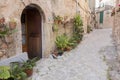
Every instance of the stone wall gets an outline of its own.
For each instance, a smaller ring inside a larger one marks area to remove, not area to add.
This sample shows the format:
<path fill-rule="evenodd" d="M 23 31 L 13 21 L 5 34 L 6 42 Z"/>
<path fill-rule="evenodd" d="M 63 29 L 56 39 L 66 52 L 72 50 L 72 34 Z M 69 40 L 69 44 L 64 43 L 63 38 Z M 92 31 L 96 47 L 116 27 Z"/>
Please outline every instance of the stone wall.
<path fill-rule="evenodd" d="M 119 6 L 118 5 L 120 1 L 120 0 L 117 0 L 117 2 L 115 10 L 115 15 L 113 17 L 114 22 L 113 31 L 113 37 L 117 48 L 118 56 L 119 57 L 120 57 L 120 10 L 118 13 Z M 120 59 L 119 59 L 119 60 L 120 60 Z"/>
<path fill-rule="evenodd" d="M 113 26 L 113 19 L 111 15 L 111 11 L 113 10 L 105 10 L 104 12 L 103 23 L 100 23 L 100 12 L 97 12 L 96 14 L 96 18 L 97 24 L 96 28 L 112 28 Z"/>
<path fill-rule="evenodd" d="M 87 32 L 87 25 L 90 24 L 90 10 L 88 6 L 88 3 L 83 0 L 78 0 L 78 3 L 75 2 L 77 1 L 71 0 L 0 0 L 0 15 L 3 15 L 5 17 L 6 21 L 9 21 L 9 18 L 16 18 L 17 24 L 17 25 L 16 29 L 18 30 L 13 37 L 14 41 L 14 44 L 11 46 L 15 48 L 11 51 L 9 51 L 10 53 L 9 52 L 10 56 L 14 51 L 14 54 L 17 54 L 22 53 L 22 44 L 21 27 L 21 16 L 22 12 L 26 6 L 30 5 L 31 4 L 37 5 L 39 8 L 43 18 L 42 29 L 42 49 L 43 57 L 48 57 L 51 52 L 55 47 L 55 42 L 56 36 L 62 34 L 66 32 L 68 36 L 71 36 L 72 34 L 72 30 L 73 26 L 71 21 L 70 23 L 70 19 L 71 19 L 75 16 L 76 12 L 79 12 L 83 20 L 85 33 Z M 66 15 L 68 18 L 67 20 L 68 22 L 64 28 L 62 24 L 60 26 L 59 24 L 59 29 L 58 33 L 56 33 L 52 31 L 53 23 L 53 12 L 55 15 L 59 15 L 64 18 Z M 78 6 L 75 5 L 77 4 Z"/>

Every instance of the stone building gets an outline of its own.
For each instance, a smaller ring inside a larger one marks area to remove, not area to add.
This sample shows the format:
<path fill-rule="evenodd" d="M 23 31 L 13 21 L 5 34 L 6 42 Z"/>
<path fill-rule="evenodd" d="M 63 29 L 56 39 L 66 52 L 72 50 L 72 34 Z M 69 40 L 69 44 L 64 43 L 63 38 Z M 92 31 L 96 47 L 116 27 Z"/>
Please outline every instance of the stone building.
<path fill-rule="evenodd" d="M 96 6 L 95 2 L 96 4 L 96 0 L 88 0 L 88 3 L 92 13 L 93 12 L 95 11 L 95 4 Z"/>
<path fill-rule="evenodd" d="M 90 25 L 93 29 L 96 25 L 95 24 L 96 21 L 95 20 L 95 12 L 96 0 L 88 0 L 88 4 L 90 8 L 91 12 L 91 21 L 89 27 Z"/>
<path fill-rule="evenodd" d="M 13 38 L 13 42 L 9 48 L 7 48 L 7 52 L 5 54 L 2 47 L 2 46 L 0 46 L 0 59 L 6 58 L 25 52 L 27 52 L 29 57 L 34 57 L 38 56 L 41 58 L 48 57 L 50 53 L 54 50 L 55 46 L 55 42 L 56 36 L 66 33 L 69 36 L 73 35 L 72 34 L 72 28 L 73 28 L 72 24 L 71 19 L 73 19 L 77 12 L 78 13 L 81 15 L 83 22 L 84 26 L 83 27 L 86 34 L 87 30 L 87 25 L 90 24 L 90 10 L 88 4 L 88 2 L 84 0 L 0 0 L 0 16 L 4 16 L 6 21 L 9 21 L 10 18 L 15 18 L 15 19 L 17 23 L 17 27 L 16 25 L 17 32 L 14 33 L 12 37 Z M 59 29 L 58 32 L 54 32 L 53 29 L 53 22 L 54 24 L 53 14 L 57 16 L 59 15 L 60 16 L 64 18 L 68 18 L 65 20 L 68 22 L 65 26 L 62 24 L 59 25 Z M 6 44 L 3 44 L 0 40 L 1 45 L 3 45 L 6 46 Z"/>
<path fill-rule="evenodd" d="M 111 14 L 113 7 L 114 6 L 109 5 L 105 5 L 102 7 L 98 7 L 96 10 L 96 24 L 97 24 L 96 28 L 112 28 L 113 26 L 113 19 L 111 15 Z"/>
<path fill-rule="evenodd" d="M 118 57 L 120 57 L 120 0 L 116 0 L 116 6 L 112 13 L 113 13 L 113 21 L 114 19 L 113 23 L 114 21 L 113 32 L 113 37 L 115 41 L 116 47 L 117 47 Z M 120 58 L 119 59 L 120 61 Z"/>

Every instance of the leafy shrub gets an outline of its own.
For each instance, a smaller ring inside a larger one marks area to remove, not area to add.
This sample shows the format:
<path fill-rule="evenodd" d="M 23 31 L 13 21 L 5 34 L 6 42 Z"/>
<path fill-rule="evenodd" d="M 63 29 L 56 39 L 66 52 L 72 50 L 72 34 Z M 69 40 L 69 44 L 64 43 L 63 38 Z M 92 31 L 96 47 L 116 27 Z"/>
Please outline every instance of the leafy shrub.
<path fill-rule="evenodd" d="M 22 66 L 24 70 L 27 69 L 31 69 L 36 65 L 36 61 L 40 58 L 35 57 L 35 58 L 27 60 L 27 61 L 23 63 L 23 66 Z"/>
<path fill-rule="evenodd" d="M 87 29 L 87 33 L 89 33 L 93 30 L 92 29 L 88 24 Z"/>
<path fill-rule="evenodd" d="M 28 76 L 27 75 L 24 71 L 23 66 L 22 68 L 18 62 L 14 62 L 12 63 L 11 64 L 11 68 L 10 73 L 11 71 L 11 77 L 15 79 L 16 80 L 26 80 L 24 79 Z"/>
<path fill-rule="evenodd" d="M 82 25 L 83 27 L 83 22 L 80 16 L 81 15 L 76 15 L 74 19 L 74 29 L 73 34 L 76 40 L 82 40 L 83 36 L 83 32 L 84 32 Z"/>
<path fill-rule="evenodd" d="M 57 37 L 55 42 L 58 49 L 64 50 L 66 47 L 67 49 L 67 47 L 69 44 L 69 40 L 67 36 L 66 35 L 62 35 Z"/>
<path fill-rule="evenodd" d="M 2 80 L 10 78 L 10 70 L 9 72 L 10 68 L 11 67 L 5 66 L 0 66 L 0 79 L 4 79 Z"/>

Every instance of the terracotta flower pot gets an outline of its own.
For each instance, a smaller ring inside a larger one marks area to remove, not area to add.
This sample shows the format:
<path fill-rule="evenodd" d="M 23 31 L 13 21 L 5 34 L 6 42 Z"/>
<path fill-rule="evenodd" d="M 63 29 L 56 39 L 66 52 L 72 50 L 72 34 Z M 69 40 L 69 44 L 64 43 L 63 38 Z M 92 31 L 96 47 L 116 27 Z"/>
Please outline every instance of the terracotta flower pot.
<path fill-rule="evenodd" d="M 9 25 L 10 29 L 15 29 L 17 24 L 16 22 L 9 22 Z"/>
<path fill-rule="evenodd" d="M 56 56 L 58 56 L 58 51 L 54 51 L 53 54 Z"/>
<path fill-rule="evenodd" d="M 26 69 L 25 72 L 26 73 L 28 77 L 32 76 L 33 72 L 33 69 Z"/>
<path fill-rule="evenodd" d="M 70 47 L 68 47 L 64 49 L 66 50 L 64 51 L 69 51 L 73 48 Z"/>
<path fill-rule="evenodd" d="M 78 40 L 77 43 L 80 43 L 82 41 Z"/>
<path fill-rule="evenodd" d="M 5 18 L 4 17 L 0 19 L 0 24 L 4 24 L 5 22 Z"/>

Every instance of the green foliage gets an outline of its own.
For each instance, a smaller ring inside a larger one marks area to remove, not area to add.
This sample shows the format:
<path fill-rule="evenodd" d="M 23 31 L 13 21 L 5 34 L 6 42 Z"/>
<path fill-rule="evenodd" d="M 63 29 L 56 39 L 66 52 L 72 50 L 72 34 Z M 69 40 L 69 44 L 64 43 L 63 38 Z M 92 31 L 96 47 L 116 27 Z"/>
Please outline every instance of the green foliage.
<path fill-rule="evenodd" d="M 21 66 L 25 69 L 23 70 L 28 69 L 32 69 L 36 64 L 37 59 L 38 60 L 37 56 L 36 58 L 30 59 L 28 61 L 24 62 L 23 66 Z"/>
<path fill-rule="evenodd" d="M 6 66 L 0 66 L 0 79 L 6 79 L 10 78 L 10 71 L 9 73 L 10 67 Z"/>
<path fill-rule="evenodd" d="M 15 63 L 11 63 L 11 68 L 10 73 L 11 71 L 11 77 L 15 79 L 16 80 L 26 80 L 24 79 L 28 76 L 27 75 L 24 71 L 24 70 L 20 65 L 18 62 L 13 62 Z"/>
<path fill-rule="evenodd" d="M 92 29 L 88 24 L 87 29 L 87 33 L 89 33 L 93 30 Z"/>
<path fill-rule="evenodd" d="M 81 15 L 76 15 L 74 19 L 74 29 L 73 33 L 76 40 L 82 40 L 83 36 L 83 32 L 84 32 L 82 25 L 83 27 L 83 22 L 80 16 Z"/>
<path fill-rule="evenodd" d="M 69 40 L 67 36 L 66 35 L 62 35 L 57 37 L 55 42 L 58 49 L 62 49 L 62 50 L 66 48 L 69 44 Z"/>
<path fill-rule="evenodd" d="M 64 19 L 62 17 L 58 15 L 59 16 L 54 16 L 54 21 L 62 21 Z"/>
<path fill-rule="evenodd" d="M 78 43 L 77 42 L 77 41 L 74 36 L 72 37 L 71 38 L 69 41 L 70 44 L 68 45 L 74 48 L 76 47 Z"/>
<path fill-rule="evenodd" d="M 4 31 L 0 31 L 0 37 L 4 37 L 8 35 L 10 35 L 16 32 L 16 30 L 10 30 L 9 28 L 5 28 L 5 30 Z"/>
<path fill-rule="evenodd" d="M 58 24 L 54 23 L 53 26 L 53 31 L 56 32 L 58 31 Z"/>

